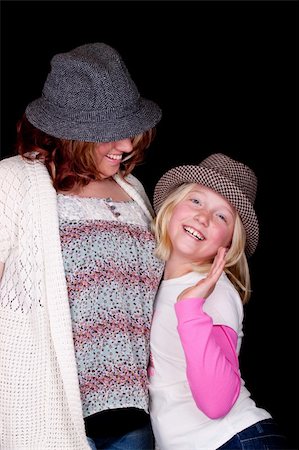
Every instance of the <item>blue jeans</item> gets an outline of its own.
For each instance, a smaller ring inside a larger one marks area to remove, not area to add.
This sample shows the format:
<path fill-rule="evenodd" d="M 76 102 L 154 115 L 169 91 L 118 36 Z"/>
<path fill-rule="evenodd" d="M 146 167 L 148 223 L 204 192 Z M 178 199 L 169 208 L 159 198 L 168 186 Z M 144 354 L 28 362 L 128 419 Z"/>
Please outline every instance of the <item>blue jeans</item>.
<path fill-rule="evenodd" d="M 143 427 L 130 432 L 124 435 L 116 437 L 109 437 L 93 439 L 87 437 L 91 450 L 99 450 L 103 449 L 108 450 L 153 450 L 154 446 L 153 436 L 150 424 Z"/>
<path fill-rule="evenodd" d="M 281 432 L 273 419 L 266 419 L 255 424 L 245 429 L 238 433 L 232 438 L 220 447 L 217 450 L 287 450 L 289 447 L 286 439 Z"/>

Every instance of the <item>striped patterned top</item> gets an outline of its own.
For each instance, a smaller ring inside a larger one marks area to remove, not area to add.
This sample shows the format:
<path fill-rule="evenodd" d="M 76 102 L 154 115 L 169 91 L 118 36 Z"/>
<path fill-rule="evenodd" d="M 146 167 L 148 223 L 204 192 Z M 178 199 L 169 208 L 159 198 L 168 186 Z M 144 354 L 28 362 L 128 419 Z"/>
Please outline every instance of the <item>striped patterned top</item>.
<path fill-rule="evenodd" d="M 61 244 L 70 305 L 77 366 L 84 417 L 106 409 L 134 407 L 148 411 L 148 393 L 147 370 L 149 355 L 149 336 L 153 302 L 163 272 L 163 263 L 153 256 L 155 244 L 154 238 L 149 229 L 149 219 L 135 201 L 114 202 L 110 199 L 86 198 L 57 194 Z"/>

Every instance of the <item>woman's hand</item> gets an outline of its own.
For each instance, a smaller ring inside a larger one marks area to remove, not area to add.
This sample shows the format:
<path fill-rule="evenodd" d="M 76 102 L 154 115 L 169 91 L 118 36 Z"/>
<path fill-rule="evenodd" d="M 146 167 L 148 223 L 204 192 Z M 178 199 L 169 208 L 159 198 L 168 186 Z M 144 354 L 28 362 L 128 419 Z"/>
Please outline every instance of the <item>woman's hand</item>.
<path fill-rule="evenodd" d="M 206 277 L 193 286 L 186 289 L 178 296 L 177 301 L 188 298 L 202 298 L 206 299 L 213 291 L 217 282 L 223 271 L 225 264 L 225 257 L 227 249 L 223 247 L 220 247 L 215 257 L 212 265 Z"/>

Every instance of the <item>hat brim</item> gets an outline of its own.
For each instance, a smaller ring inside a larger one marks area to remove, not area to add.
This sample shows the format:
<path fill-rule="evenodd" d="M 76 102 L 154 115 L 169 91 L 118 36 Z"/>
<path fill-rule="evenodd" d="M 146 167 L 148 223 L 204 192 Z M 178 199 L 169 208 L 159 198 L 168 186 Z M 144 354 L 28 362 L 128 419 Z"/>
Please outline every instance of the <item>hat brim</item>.
<path fill-rule="evenodd" d="M 196 165 L 186 165 L 173 168 L 166 172 L 159 180 L 156 185 L 154 190 L 153 203 L 154 209 L 157 214 L 162 204 L 169 194 L 181 185 L 185 183 L 197 183 L 207 187 L 215 191 L 224 197 L 236 210 L 240 216 L 242 222 L 246 233 L 246 244 L 245 251 L 248 256 L 253 254 L 257 246 L 259 235 L 259 226 L 256 214 L 251 203 L 238 186 L 234 184 L 229 180 L 214 170 Z"/>
<path fill-rule="evenodd" d="M 132 137 L 142 133 L 156 126 L 161 119 L 162 113 L 158 105 L 153 101 L 143 98 L 139 98 L 138 102 L 130 110 L 125 109 L 117 114 L 113 110 L 111 120 L 106 114 L 104 118 L 97 110 L 87 111 L 75 111 L 71 115 L 69 109 L 66 111 L 62 108 L 53 105 L 42 96 L 29 104 L 26 109 L 25 114 L 30 123 L 42 131 L 56 138 L 89 142 L 108 142 L 115 141 Z"/>

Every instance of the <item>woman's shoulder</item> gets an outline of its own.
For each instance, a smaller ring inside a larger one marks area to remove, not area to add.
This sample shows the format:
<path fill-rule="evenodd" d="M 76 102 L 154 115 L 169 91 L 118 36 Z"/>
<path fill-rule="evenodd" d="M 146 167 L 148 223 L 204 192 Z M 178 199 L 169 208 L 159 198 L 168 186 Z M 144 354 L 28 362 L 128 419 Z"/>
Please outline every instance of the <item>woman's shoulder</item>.
<path fill-rule="evenodd" d="M 143 199 L 146 203 L 151 212 L 153 212 L 152 209 L 152 207 L 149 198 L 144 186 L 140 180 L 133 175 L 131 174 L 129 174 L 125 179 L 131 184 Z"/>
<path fill-rule="evenodd" d="M 3 195 L 11 193 L 13 191 L 18 192 L 22 192 L 22 195 L 32 190 L 33 186 L 37 186 L 37 180 L 43 180 L 49 175 L 44 164 L 38 160 L 29 160 L 19 155 L 15 155 L 4 159 L 0 161 L 0 188 Z"/>
<path fill-rule="evenodd" d="M 40 167 L 40 166 L 44 167 L 44 164 L 40 162 L 40 161 L 36 159 L 30 160 L 23 157 L 19 155 L 15 155 L 17 156 L 13 156 L 5 158 L 0 161 L 0 170 L 5 171 L 10 171 L 14 172 L 18 171 L 22 171 L 27 167 Z"/>
<path fill-rule="evenodd" d="M 9 186 L 13 182 L 16 186 L 24 176 L 24 163 L 23 159 L 19 156 L 13 156 L 4 159 L 0 161 L 0 180 L 1 188 L 5 190 L 5 186 Z"/>
<path fill-rule="evenodd" d="M 140 180 L 133 175 L 134 174 L 130 174 L 125 177 L 125 180 L 130 184 L 137 190 L 140 192 L 145 192 L 144 187 Z"/>
<path fill-rule="evenodd" d="M 18 155 L 14 156 L 7 157 L 5 158 L 0 161 L 0 166 L 3 170 L 3 168 L 18 167 L 22 162 L 22 158 Z"/>

